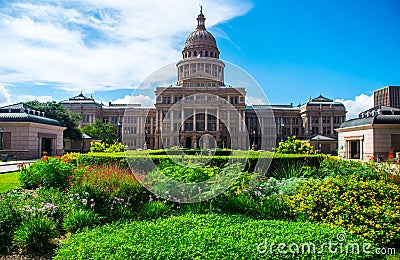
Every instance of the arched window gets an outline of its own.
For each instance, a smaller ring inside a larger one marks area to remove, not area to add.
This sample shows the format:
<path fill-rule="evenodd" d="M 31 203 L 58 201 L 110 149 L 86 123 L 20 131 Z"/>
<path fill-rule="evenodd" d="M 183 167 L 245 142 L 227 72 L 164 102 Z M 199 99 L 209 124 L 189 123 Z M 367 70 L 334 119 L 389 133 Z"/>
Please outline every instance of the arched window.
<path fill-rule="evenodd" d="M 191 51 L 189 51 L 189 57 L 191 57 Z"/>
<path fill-rule="evenodd" d="M 203 55 L 203 52 L 201 50 L 200 52 L 200 57 L 204 56 Z"/>
<path fill-rule="evenodd" d="M 194 57 L 198 56 L 197 55 L 197 51 L 194 51 Z"/>
<path fill-rule="evenodd" d="M 205 51 L 205 57 L 208 57 L 208 51 Z"/>

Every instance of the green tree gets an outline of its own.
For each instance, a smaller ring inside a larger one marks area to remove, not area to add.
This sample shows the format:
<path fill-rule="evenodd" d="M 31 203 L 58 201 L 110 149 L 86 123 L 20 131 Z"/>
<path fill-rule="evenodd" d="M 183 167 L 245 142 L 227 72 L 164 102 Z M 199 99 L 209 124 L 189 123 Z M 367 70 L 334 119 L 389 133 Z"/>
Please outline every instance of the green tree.
<path fill-rule="evenodd" d="M 44 112 L 46 117 L 54 119 L 60 122 L 62 126 L 67 127 L 63 134 L 65 139 L 80 140 L 82 139 L 82 135 L 81 131 L 77 128 L 78 122 L 81 118 L 81 116 L 77 114 L 72 114 L 67 111 L 61 104 L 54 101 L 50 102 L 44 102 L 44 103 L 37 101 L 30 101 L 25 103 L 32 107 Z"/>
<path fill-rule="evenodd" d="M 277 148 L 275 148 L 275 152 L 287 154 L 314 154 L 313 149 L 313 147 L 311 146 L 306 142 L 296 139 L 296 136 L 288 137 L 287 141 L 281 142 L 280 142 Z"/>
<path fill-rule="evenodd" d="M 101 124 L 100 120 L 96 119 L 94 123 L 91 125 L 84 126 L 82 129 L 83 132 L 88 135 L 92 137 L 97 138 L 101 140 L 106 144 L 112 144 L 116 142 L 117 136 L 116 134 L 117 128 L 110 123 L 105 123 Z"/>

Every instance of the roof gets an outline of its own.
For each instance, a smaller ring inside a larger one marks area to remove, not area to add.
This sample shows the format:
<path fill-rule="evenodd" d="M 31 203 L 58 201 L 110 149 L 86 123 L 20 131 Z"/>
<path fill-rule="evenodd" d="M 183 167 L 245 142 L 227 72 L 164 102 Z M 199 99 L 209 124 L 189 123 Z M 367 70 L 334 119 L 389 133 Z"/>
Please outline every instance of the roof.
<path fill-rule="evenodd" d="M 54 119 L 48 118 L 44 116 L 44 112 L 38 110 L 24 103 L 18 103 L 16 104 L 0 107 L 0 122 L 32 122 L 50 125 L 61 126 L 60 122 Z"/>
<path fill-rule="evenodd" d="M 22 113 L 1 113 L 0 111 L 0 122 L 33 122 L 43 124 L 58 126 L 63 126 L 56 120 L 41 116 L 33 115 L 24 112 Z"/>
<path fill-rule="evenodd" d="M 343 128 L 359 126 L 364 125 L 369 125 L 390 124 L 400 124 L 400 115 L 386 115 L 380 114 L 370 117 L 352 119 L 345 122 L 340 125 L 339 128 Z"/>
<path fill-rule="evenodd" d="M 321 95 L 320 95 L 317 97 L 312 99 L 310 98 L 308 102 L 305 104 L 303 105 L 310 106 L 344 106 L 342 103 L 333 101 L 334 100 L 325 97 Z"/>
<path fill-rule="evenodd" d="M 336 141 L 336 139 L 321 135 L 317 135 L 309 139 L 311 141 L 317 141 L 321 142 L 328 141 Z"/>

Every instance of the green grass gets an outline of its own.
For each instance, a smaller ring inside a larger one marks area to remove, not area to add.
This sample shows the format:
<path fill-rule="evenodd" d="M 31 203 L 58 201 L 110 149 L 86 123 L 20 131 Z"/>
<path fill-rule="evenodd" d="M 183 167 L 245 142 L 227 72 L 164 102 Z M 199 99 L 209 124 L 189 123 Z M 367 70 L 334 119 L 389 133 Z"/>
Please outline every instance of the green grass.
<path fill-rule="evenodd" d="M 0 192 L 5 192 L 11 190 L 20 186 L 20 182 L 19 180 L 20 172 L 18 171 L 16 172 L 15 172 L 0 174 Z"/>
<path fill-rule="evenodd" d="M 89 230 L 73 235 L 61 243 L 61 248 L 57 250 L 55 259 L 204 259 L 379 259 L 376 255 L 348 254 L 333 254 L 329 252 L 327 247 L 323 247 L 323 243 L 335 242 L 338 233 L 345 230 L 325 225 L 300 222 L 272 220 L 256 220 L 240 215 L 202 214 L 188 214 L 186 215 L 158 219 L 154 221 L 135 221 L 128 223 L 117 222 Z M 279 254 L 276 247 L 280 243 L 284 243 L 289 246 L 292 242 L 301 245 L 307 243 L 314 243 L 318 249 L 324 248 L 323 252 L 299 254 Z M 359 243 L 361 246 L 364 241 L 347 233 L 345 243 Z M 261 252 L 257 249 L 263 250 L 265 241 L 269 245 L 275 243 L 274 251 Z"/>

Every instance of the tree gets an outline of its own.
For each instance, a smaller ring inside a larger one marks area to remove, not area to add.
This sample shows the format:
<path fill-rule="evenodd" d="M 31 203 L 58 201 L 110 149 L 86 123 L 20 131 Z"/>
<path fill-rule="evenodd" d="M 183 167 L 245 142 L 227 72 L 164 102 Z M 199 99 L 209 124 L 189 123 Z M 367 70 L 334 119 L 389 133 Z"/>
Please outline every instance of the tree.
<path fill-rule="evenodd" d="M 287 141 L 281 142 L 280 142 L 277 148 L 275 148 L 275 152 L 287 154 L 314 154 L 313 149 L 313 147 L 311 146 L 306 142 L 296 139 L 296 136 L 288 137 Z"/>
<path fill-rule="evenodd" d="M 88 135 L 94 138 L 97 138 L 101 140 L 106 144 L 112 144 L 116 142 L 117 136 L 116 134 L 117 128 L 110 123 L 105 123 L 101 124 L 100 120 L 96 119 L 94 123 L 91 125 L 84 126 L 82 129 L 83 132 Z"/>
<path fill-rule="evenodd" d="M 54 101 L 48 102 L 43 103 L 36 100 L 37 101 L 30 101 L 25 103 L 34 108 L 44 112 L 46 117 L 54 119 L 60 122 L 61 125 L 67 128 L 63 133 L 64 139 L 71 139 L 77 141 L 82 140 L 82 135 L 81 131 L 77 128 L 78 122 L 81 118 L 81 116 L 77 114 L 70 114 L 61 104 Z"/>

